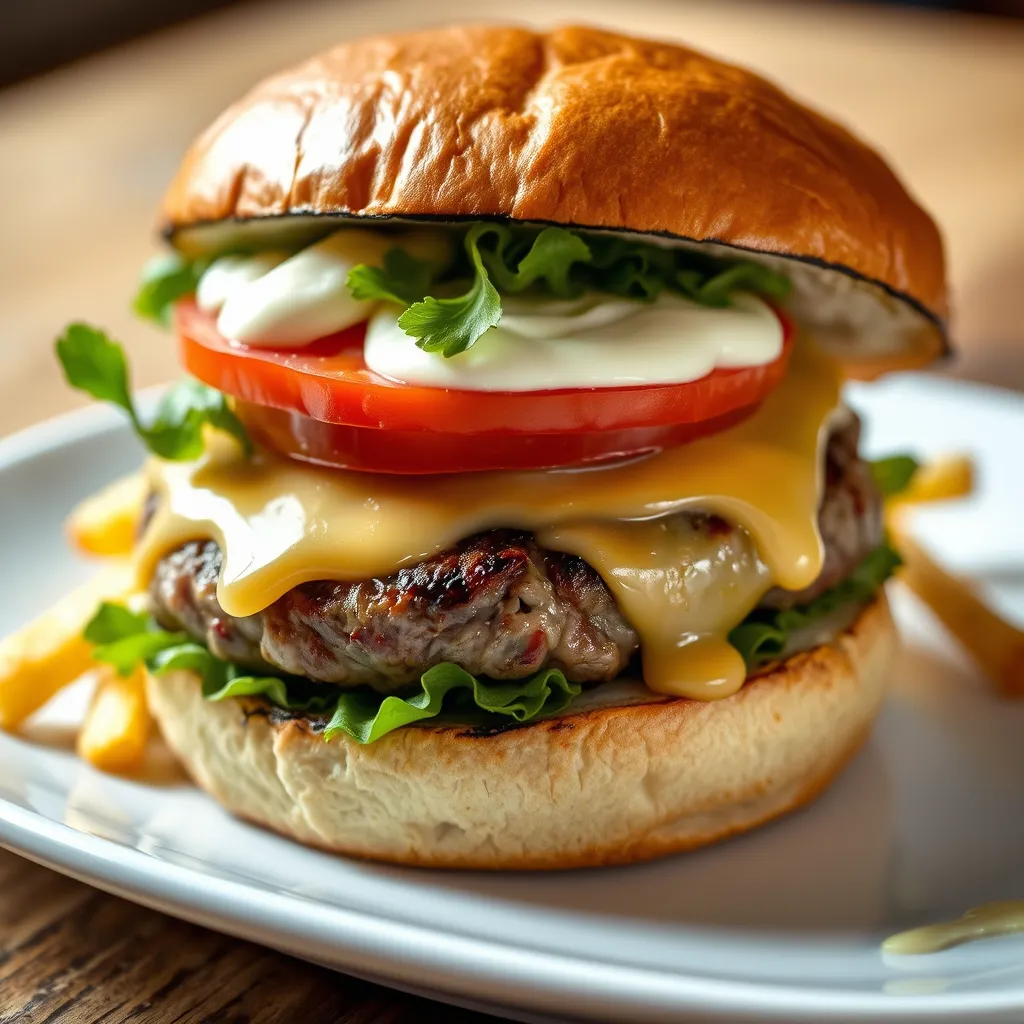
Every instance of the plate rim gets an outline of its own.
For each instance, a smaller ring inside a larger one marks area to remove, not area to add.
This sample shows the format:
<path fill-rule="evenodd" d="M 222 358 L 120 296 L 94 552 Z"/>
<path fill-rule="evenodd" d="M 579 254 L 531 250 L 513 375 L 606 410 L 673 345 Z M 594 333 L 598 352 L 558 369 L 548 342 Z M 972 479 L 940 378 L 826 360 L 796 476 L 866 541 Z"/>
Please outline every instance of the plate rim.
<path fill-rule="evenodd" d="M 449 931 L 357 909 L 319 903 L 157 859 L 131 846 L 84 832 L 0 797 L 0 846 L 31 860 L 148 907 L 324 964 L 327 950 L 331 962 L 386 979 L 495 1003 L 495 990 L 503 1003 L 541 1012 L 602 1013 L 610 1010 L 648 1020 L 669 1013 L 739 1014 L 765 1020 L 814 1021 L 826 1013 L 836 1020 L 922 1021 L 971 1016 L 972 1020 L 997 1020 L 1024 1007 L 1024 988 L 966 993 L 921 994 L 906 1002 L 885 993 L 816 988 L 702 976 L 560 953 Z M 34 424 L 0 439 L 0 471 L 128 426 L 114 409 L 92 404 Z M 977 400 L 998 401 L 1018 413 L 1024 410 L 1024 398 L 1008 389 L 914 373 L 891 378 L 889 383 L 971 394 Z M 139 393 L 144 403 L 153 401 L 163 389 L 162 385 Z"/>
<path fill-rule="evenodd" d="M 530 987 L 513 989 L 532 998 L 514 1000 L 517 1007 L 551 1012 L 616 1010 L 655 1018 L 670 1012 L 751 1014 L 751 1020 L 818 1021 L 823 1013 L 837 1020 L 863 1020 L 866 1013 L 876 1020 L 925 1021 L 974 1014 L 973 1020 L 995 1019 L 1024 1006 L 1024 991 L 919 995 L 904 1003 L 890 995 L 753 983 L 742 980 L 705 978 L 536 950 L 307 900 L 159 860 L 135 848 L 81 831 L 0 797 L 0 847 L 144 906 L 325 964 L 323 951 L 345 952 L 345 963 L 353 970 L 494 1003 L 494 988 L 508 993 L 510 979 L 529 978 Z"/>

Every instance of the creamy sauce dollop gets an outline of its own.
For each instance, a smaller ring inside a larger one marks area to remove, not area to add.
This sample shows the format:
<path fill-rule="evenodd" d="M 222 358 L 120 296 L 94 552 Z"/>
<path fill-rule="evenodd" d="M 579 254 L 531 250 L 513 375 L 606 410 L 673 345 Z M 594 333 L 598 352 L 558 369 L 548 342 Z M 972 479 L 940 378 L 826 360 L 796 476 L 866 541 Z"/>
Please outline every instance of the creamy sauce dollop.
<path fill-rule="evenodd" d="M 767 303 L 750 294 L 738 294 L 728 308 L 708 308 L 666 291 L 650 303 L 591 292 L 572 300 L 503 295 L 501 321 L 465 351 L 451 358 L 421 350 L 397 323 L 403 307 L 388 302 L 354 299 L 347 283 L 349 272 L 358 264 L 381 267 L 389 250 L 399 248 L 415 258 L 446 267 L 454 256 L 453 236 L 430 228 L 394 234 L 347 227 L 291 255 L 277 252 L 225 256 L 215 260 L 200 280 L 197 292 L 198 307 L 217 318 L 217 328 L 224 337 L 249 346 L 300 349 L 327 335 L 367 321 L 364 357 L 368 368 L 395 381 L 429 387 L 486 391 L 521 391 L 682 383 L 699 379 L 718 367 L 760 366 L 776 360 L 783 347 L 783 327 Z"/>
<path fill-rule="evenodd" d="M 781 321 L 766 303 L 752 295 L 739 295 L 729 308 L 710 308 L 665 291 L 655 301 L 646 302 L 592 294 L 571 301 L 502 297 L 502 320 L 464 352 L 452 358 L 416 347 L 398 324 L 399 308 L 385 304 L 369 320 L 363 356 L 369 368 L 396 381 L 430 387 L 488 391 L 520 391 L 681 383 L 700 379 L 719 367 L 762 366 L 778 358 L 784 342 Z"/>
<path fill-rule="evenodd" d="M 217 330 L 228 339 L 256 347 L 302 348 L 318 339 L 367 320 L 380 303 L 354 298 L 347 284 L 348 273 L 359 264 L 382 266 L 387 251 L 398 247 L 414 257 L 444 266 L 450 261 L 453 249 L 449 237 L 437 231 L 412 231 L 397 235 L 351 228 L 333 234 L 289 257 L 281 254 L 231 255 L 215 260 L 199 282 L 196 302 L 205 312 L 217 314 Z"/>

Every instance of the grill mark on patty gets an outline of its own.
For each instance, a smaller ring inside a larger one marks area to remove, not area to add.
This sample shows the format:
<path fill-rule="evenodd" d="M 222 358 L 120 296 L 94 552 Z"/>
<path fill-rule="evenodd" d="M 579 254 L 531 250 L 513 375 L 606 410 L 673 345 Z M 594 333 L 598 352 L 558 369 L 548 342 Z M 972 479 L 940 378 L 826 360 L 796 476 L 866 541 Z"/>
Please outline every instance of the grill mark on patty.
<path fill-rule="evenodd" d="M 187 543 L 158 562 L 149 592 L 154 613 L 163 627 L 183 630 L 207 645 L 215 655 L 258 671 L 274 670 L 344 686 L 368 685 L 385 692 L 413 684 L 426 669 L 442 661 L 453 661 L 475 675 L 509 679 L 522 678 L 549 666 L 561 669 L 573 682 L 593 683 L 617 677 L 637 654 L 640 641 L 596 571 L 580 557 L 542 549 L 529 532 L 501 528 L 468 538 L 452 549 L 386 577 L 354 582 L 318 581 L 299 585 L 258 615 L 239 619 L 224 614 L 215 594 L 223 556 L 213 540 Z M 818 519 L 825 550 L 823 569 L 815 583 L 799 593 L 772 589 L 761 605 L 780 609 L 806 603 L 841 580 L 882 540 L 881 502 L 868 467 L 858 456 L 859 423 L 853 418 L 831 436 L 826 452 L 825 491 Z M 738 528 L 715 516 L 685 512 L 692 526 L 725 545 L 736 545 L 744 536 Z"/>

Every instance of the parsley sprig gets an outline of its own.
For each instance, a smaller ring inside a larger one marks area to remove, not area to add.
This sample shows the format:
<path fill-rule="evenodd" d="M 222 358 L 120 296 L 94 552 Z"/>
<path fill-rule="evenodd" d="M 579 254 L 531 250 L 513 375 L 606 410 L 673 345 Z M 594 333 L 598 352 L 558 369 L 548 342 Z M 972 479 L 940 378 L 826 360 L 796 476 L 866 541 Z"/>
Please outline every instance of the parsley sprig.
<path fill-rule="evenodd" d="M 247 456 L 251 453 L 251 443 L 243 426 L 229 406 L 224 394 L 192 379 L 182 380 L 167 390 L 159 401 L 152 422 L 144 422 L 132 397 L 127 360 L 123 347 L 101 330 L 83 323 L 72 323 L 55 344 L 56 354 L 69 385 L 99 400 L 114 404 L 126 412 L 135 432 L 149 450 L 159 457 L 170 460 L 196 459 L 204 449 L 203 431 L 206 426 L 228 433 L 238 441 Z"/>
<path fill-rule="evenodd" d="M 690 249 L 654 245 L 614 235 L 584 235 L 559 227 L 532 229 L 478 221 L 465 233 L 463 260 L 455 265 L 446 281 L 434 280 L 429 266 L 392 249 L 381 268 L 359 265 L 349 273 L 348 283 L 354 297 L 390 301 L 406 307 L 397 323 L 422 349 L 452 357 L 466 350 L 502 318 L 501 295 L 530 291 L 562 298 L 571 298 L 590 290 L 648 302 L 667 290 L 709 307 L 728 307 L 737 292 L 748 291 L 780 301 L 789 293 L 788 277 L 752 261 L 723 262 Z M 464 290 L 451 295 L 461 279 Z M 431 287 L 442 297 L 426 294 Z"/>
<path fill-rule="evenodd" d="M 200 280 L 212 261 L 208 259 L 189 259 L 177 253 L 173 253 L 153 259 L 144 269 L 138 289 L 131 308 L 140 318 L 150 320 L 164 328 L 170 325 L 173 305 L 177 300 L 195 292 Z"/>

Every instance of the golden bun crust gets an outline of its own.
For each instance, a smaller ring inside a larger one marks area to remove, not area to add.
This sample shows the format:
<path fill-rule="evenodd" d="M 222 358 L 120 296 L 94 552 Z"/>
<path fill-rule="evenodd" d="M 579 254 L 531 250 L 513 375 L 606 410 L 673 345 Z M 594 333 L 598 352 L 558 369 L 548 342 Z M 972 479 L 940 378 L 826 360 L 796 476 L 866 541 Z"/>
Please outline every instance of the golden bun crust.
<path fill-rule="evenodd" d="M 234 813 L 306 843 L 344 854 L 409 865 L 483 869 L 557 869 L 638 862 L 704 845 L 751 828 L 803 804 L 821 792 L 862 743 L 880 705 L 898 639 L 883 594 L 834 642 L 797 656 L 753 680 L 732 698 L 710 703 L 673 699 L 623 706 L 597 707 L 495 734 L 456 726 L 401 729 L 366 747 L 341 736 L 327 743 L 301 719 L 282 720 L 257 701 L 205 702 L 195 676 L 181 671 L 147 679 L 150 705 L 168 742 L 198 783 Z"/>
<path fill-rule="evenodd" d="M 842 127 L 804 106 L 761 77 L 682 46 L 572 25 L 548 32 L 494 25 L 442 28 L 348 42 L 261 84 L 222 115 L 192 146 L 166 196 L 162 218 L 171 232 L 197 223 L 301 214 L 457 218 L 496 217 L 656 234 L 783 255 L 843 269 L 912 301 L 941 323 L 948 314 L 943 248 L 937 228 L 879 156 Z"/>

